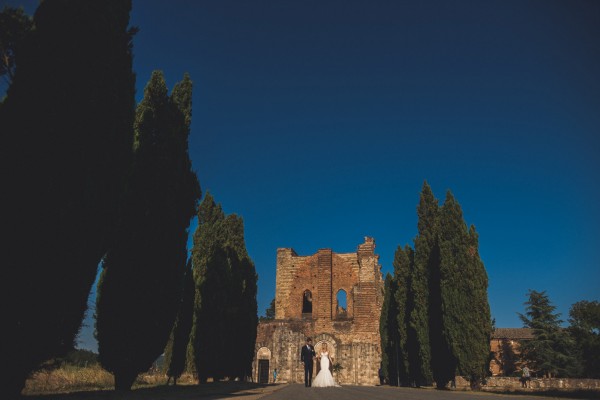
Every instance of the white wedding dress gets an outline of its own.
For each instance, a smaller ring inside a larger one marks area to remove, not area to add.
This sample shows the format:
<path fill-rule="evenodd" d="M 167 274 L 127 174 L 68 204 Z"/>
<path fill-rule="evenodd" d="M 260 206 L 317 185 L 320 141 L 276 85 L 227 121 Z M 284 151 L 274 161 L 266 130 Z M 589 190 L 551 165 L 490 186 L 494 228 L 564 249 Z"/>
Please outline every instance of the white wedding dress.
<path fill-rule="evenodd" d="M 314 378 L 312 383 L 312 387 L 340 387 L 335 381 L 329 369 L 329 361 L 328 352 L 323 352 L 325 353 L 321 353 L 320 370 L 316 377 Z"/>

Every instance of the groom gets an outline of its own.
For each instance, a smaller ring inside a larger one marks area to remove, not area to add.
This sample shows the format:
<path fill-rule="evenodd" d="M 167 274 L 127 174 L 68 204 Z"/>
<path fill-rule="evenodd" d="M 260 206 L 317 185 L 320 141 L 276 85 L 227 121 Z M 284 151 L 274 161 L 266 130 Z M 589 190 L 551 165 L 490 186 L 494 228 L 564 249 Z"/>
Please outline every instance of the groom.
<path fill-rule="evenodd" d="M 313 346 L 312 345 L 312 341 L 310 337 L 306 339 L 306 345 L 302 347 L 301 354 L 301 362 L 303 363 L 305 372 L 305 387 L 310 387 L 311 385 L 313 369 L 313 359 L 316 354 Z"/>

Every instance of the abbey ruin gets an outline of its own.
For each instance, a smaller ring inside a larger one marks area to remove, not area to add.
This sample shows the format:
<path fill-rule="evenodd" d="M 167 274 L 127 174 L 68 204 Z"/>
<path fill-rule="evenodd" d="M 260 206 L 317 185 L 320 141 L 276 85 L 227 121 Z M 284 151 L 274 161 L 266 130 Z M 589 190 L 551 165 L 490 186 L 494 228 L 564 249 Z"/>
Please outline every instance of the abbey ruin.
<path fill-rule="evenodd" d="M 292 248 L 281 248 L 277 250 L 275 307 L 275 320 L 261 322 L 258 327 L 253 366 L 253 379 L 257 382 L 272 382 L 272 371 L 277 368 L 277 382 L 299 383 L 304 381 L 304 371 L 300 359 L 300 349 L 307 337 L 311 337 L 317 353 L 323 343 L 327 343 L 335 364 L 339 363 L 342 369 L 333 374 L 340 384 L 374 385 L 379 382 L 378 375 L 381 359 L 379 321 L 383 298 L 383 280 L 373 238 L 366 237 L 354 253 L 336 253 L 329 249 L 321 249 L 315 254 L 308 256 L 299 256 Z"/>

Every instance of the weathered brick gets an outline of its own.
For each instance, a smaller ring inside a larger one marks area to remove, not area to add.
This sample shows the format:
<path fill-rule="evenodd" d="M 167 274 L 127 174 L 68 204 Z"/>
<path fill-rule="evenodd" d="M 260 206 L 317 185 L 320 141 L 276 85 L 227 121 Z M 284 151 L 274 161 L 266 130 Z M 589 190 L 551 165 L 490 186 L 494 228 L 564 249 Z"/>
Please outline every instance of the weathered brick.
<path fill-rule="evenodd" d="M 378 383 L 378 370 L 381 360 L 379 324 L 383 295 L 383 283 L 379 258 L 375 253 L 375 241 L 367 236 L 365 242 L 359 245 L 355 253 L 336 253 L 329 249 L 321 249 L 313 256 L 298 256 L 292 248 L 277 249 L 276 295 L 275 300 L 275 320 L 259 323 L 253 368 L 253 378 L 258 381 L 258 359 L 269 360 L 269 379 L 272 379 L 272 370 L 278 368 L 278 382 L 303 382 L 303 367 L 300 361 L 300 349 L 307 337 L 312 337 L 317 352 L 325 341 L 335 362 L 339 362 L 343 368 L 336 378 L 342 384 L 372 385 Z M 302 313 L 304 293 L 308 290 L 312 295 L 312 313 Z M 337 294 L 341 289 L 346 293 L 346 310 L 341 310 L 337 303 Z"/>

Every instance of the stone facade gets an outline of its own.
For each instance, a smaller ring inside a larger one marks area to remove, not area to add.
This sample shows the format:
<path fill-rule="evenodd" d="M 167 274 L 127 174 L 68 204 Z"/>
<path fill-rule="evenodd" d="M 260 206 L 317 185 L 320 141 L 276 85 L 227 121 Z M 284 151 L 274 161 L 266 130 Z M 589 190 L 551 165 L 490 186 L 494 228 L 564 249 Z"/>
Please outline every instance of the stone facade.
<path fill-rule="evenodd" d="M 300 359 L 300 349 L 307 337 L 311 337 L 317 353 L 323 343 L 327 343 L 334 364 L 339 363 L 343 369 L 334 375 L 340 384 L 373 385 L 379 383 L 378 372 L 381 360 L 379 321 L 383 298 L 383 281 L 374 239 L 367 237 L 354 253 L 336 253 L 329 249 L 322 249 L 310 256 L 299 256 L 292 248 L 281 248 L 277 250 L 276 292 L 275 297 L 275 320 L 261 322 L 258 327 L 253 368 L 253 379 L 258 382 L 273 381 L 273 369 L 277 368 L 277 382 L 300 383 L 304 378 L 304 371 Z M 338 302 L 339 298 L 345 298 L 347 302 Z"/>

